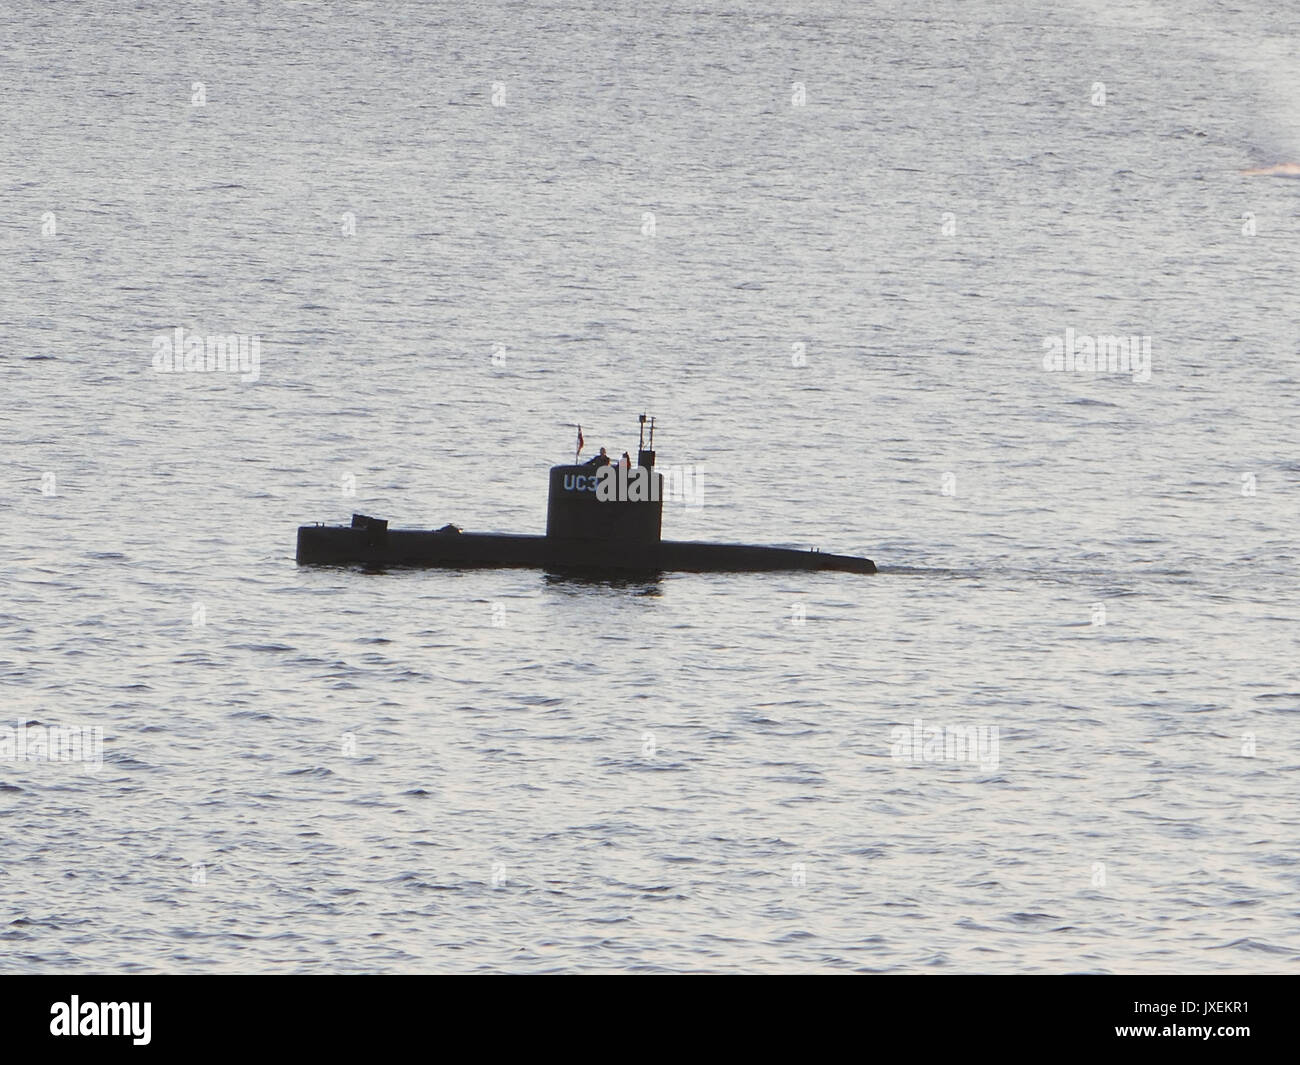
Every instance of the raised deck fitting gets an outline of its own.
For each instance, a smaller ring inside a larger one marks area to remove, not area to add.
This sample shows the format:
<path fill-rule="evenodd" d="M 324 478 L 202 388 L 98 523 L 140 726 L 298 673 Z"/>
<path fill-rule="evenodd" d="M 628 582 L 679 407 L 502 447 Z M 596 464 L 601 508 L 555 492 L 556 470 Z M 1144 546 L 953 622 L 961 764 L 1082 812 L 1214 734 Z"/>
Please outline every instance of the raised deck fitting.
<path fill-rule="evenodd" d="M 641 414 L 642 437 L 636 468 L 617 472 L 613 466 L 561 465 L 550 469 L 546 535 L 469 534 L 449 525 L 437 530 L 390 530 L 385 520 L 354 514 L 351 526 L 301 525 L 297 540 L 297 561 L 301 564 L 355 564 L 463 568 L 476 567 L 527 567 L 561 571 L 568 570 L 631 572 L 725 572 L 823 570 L 876 573 L 876 567 L 870 559 L 775 547 L 662 540 L 663 476 L 654 470 L 653 418 L 648 448 L 645 439 L 646 416 Z M 614 483 L 618 485 L 617 498 L 607 498 Z"/>

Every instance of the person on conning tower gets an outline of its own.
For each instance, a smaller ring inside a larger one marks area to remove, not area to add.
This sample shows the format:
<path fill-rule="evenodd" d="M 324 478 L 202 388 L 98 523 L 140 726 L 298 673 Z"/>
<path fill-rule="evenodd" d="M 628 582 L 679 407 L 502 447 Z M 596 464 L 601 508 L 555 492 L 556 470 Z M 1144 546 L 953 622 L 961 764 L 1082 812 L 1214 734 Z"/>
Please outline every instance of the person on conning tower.
<path fill-rule="evenodd" d="M 599 467 L 609 465 L 611 460 L 608 458 L 606 447 L 601 447 L 598 455 L 590 459 L 582 465 L 589 467 Z"/>

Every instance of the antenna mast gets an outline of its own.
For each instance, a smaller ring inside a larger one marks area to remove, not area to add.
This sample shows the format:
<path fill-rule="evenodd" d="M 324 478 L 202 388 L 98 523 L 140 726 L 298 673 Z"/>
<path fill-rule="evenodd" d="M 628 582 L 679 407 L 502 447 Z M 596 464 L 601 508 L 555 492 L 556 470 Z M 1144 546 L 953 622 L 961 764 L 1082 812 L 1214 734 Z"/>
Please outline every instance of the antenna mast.
<path fill-rule="evenodd" d="M 647 415 L 643 413 L 639 416 L 640 430 L 638 452 L 638 465 L 652 471 L 655 461 L 654 440 L 654 418 L 650 417 L 649 444 L 648 448 L 645 440 Z"/>

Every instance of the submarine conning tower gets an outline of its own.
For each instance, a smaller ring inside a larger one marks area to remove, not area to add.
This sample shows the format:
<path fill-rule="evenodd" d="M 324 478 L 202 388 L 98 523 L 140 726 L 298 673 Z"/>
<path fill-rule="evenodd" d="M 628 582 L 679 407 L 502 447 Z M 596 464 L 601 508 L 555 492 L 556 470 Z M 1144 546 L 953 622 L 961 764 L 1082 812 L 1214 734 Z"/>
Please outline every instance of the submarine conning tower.
<path fill-rule="evenodd" d="M 550 471 L 546 535 L 548 539 L 619 544 L 656 545 L 661 541 L 662 509 L 662 475 L 654 471 L 655 453 L 653 446 L 654 420 L 649 418 L 649 441 L 646 440 L 646 414 L 640 416 L 641 432 L 636 466 L 622 470 L 614 459 L 607 465 L 588 463 L 553 466 Z"/>

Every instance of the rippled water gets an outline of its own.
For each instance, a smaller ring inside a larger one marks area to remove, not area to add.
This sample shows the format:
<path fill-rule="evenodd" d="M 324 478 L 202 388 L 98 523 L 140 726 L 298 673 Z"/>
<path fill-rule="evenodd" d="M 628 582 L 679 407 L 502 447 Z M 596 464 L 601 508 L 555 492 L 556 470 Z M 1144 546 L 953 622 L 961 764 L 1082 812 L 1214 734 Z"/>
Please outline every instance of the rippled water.
<path fill-rule="evenodd" d="M 1300 40 L 1294 15 L 1197 4 L 1073 4 L 1066 10 L 981 1 L 958 4 L 365 4 L 17 6 L 0 55 L 0 262 L 4 597 L 0 605 L 6 720 L 102 729 L 102 767 L 0 758 L 0 969 L 131 971 L 715 970 L 1279 971 L 1300 961 L 1297 616 L 1298 182 L 1240 171 L 1300 159 Z M 704 504 L 665 508 L 666 536 L 819 547 L 874 557 L 881 574 L 671 575 L 654 582 L 592 583 L 521 571 L 368 573 L 295 567 L 294 527 L 365 510 L 406 526 L 540 533 L 548 465 L 568 458 L 577 421 L 592 448 L 631 449 L 641 409 L 658 416 L 660 461 L 706 470 Z M 260 338 L 258 376 L 153 372 L 154 341 L 176 329 Z M 1151 378 L 1044 370 L 1046 337 L 1149 336 Z M 893 748 L 914 724 L 997 730 L 997 758 L 971 764 Z"/>

